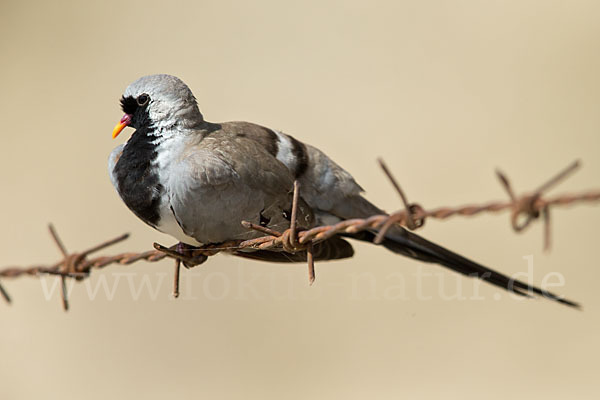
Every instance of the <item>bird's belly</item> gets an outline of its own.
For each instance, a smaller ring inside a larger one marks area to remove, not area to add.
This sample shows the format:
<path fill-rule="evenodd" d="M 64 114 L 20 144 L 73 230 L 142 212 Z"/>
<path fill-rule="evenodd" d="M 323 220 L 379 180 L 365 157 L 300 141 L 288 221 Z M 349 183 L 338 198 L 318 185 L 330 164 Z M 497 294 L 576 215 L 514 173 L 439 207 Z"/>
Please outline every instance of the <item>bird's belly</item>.
<path fill-rule="evenodd" d="M 264 207 L 264 202 L 260 195 L 256 195 L 252 200 L 248 193 L 243 193 L 233 187 L 194 192 L 194 195 L 171 198 L 171 203 L 173 207 L 173 211 L 161 221 L 159 229 L 170 234 L 183 242 L 192 244 L 190 239 L 204 244 L 225 242 L 235 240 L 244 240 L 260 236 L 259 232 L 245 228 L 241 222 L 245 220 L 259 225 L 261 212 Z M 191 239 L 188 235 L 194 236 Z M 181 227 L 177 222 L 181 222 Z M 183 232 L 184 228 L 187 235 Z"/>
<path fill-rule="evenodd" d="M 168 204 L 166 205 L 161 205 L 160 210 L 160 219 L 157 225 L 156 224 L 156 229 L 163 233 L 167 234 L 184 243 L 189 245 L 196 246 L 200 246 L 203 244 L 192 237 L 187 235 L 180 226 Z"/>

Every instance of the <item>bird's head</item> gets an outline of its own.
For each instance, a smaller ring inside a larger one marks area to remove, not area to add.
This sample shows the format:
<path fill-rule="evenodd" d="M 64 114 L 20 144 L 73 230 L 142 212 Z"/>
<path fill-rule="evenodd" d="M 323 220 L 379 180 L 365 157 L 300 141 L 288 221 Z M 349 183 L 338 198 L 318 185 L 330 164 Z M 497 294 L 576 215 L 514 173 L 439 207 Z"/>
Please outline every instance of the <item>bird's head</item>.
<path fill-rule="evenodd" d="M 151 127 L 155 135 L 159 135 L 167 130 L 175 128 L 186 129 L 194 128 L 203 123 L 203 118 L 198 108 L 196 100 L 188 86 L 178 78 L 170 75 L 162 74 L 158 75 L 151 75 L 142 77 L 130 84 L 125 91 L 121 99 L 121 108 L 125 114 L 113 130 L 112 135 L 115 139 L 125 127 L 130 126 L 136 129 Z"/>

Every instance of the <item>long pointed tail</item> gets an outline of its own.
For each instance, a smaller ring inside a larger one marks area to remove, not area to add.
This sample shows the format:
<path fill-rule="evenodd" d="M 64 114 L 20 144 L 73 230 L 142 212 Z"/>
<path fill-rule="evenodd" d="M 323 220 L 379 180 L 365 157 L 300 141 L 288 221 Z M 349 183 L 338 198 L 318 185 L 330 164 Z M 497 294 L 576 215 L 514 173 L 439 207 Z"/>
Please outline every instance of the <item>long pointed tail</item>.
<path fill-rule="evenodd" d="M 580 308 L 579 304 L 547 291 L 517 280 L 479 264 L 427 240 L 405 229 L 399 227 L 393 229 L 393 233 L 388 233 L 381 244 L 394 253 L 401 254 L 421 261 L 439 264 L 467 276 L 481 279 L 494 285 L 522 296 L 531 297 L 532 293 L 558 302 L 571 307 Z M 357 234 L 343 235 L 359 240 L 373 242 L 376 233 L 365 231 Z"/>

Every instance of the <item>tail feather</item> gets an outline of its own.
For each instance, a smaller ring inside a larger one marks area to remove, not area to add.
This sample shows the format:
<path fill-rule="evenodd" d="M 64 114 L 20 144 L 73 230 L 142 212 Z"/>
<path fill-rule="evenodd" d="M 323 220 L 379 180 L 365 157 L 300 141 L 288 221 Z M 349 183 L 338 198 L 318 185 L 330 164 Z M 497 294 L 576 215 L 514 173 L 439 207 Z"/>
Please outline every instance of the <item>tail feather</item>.
<path fill-rule="evenodd" d="M 571 307 L 580 308 L 579 304 L 555 294 L 515 279 L 486 267 L 444 248 L 402 228 L 396 228 L 392 234 L 388 233 L 381 244 L 392 252 L 410 257 L 421 261 L 439 264 L 467 276 L 481 279 L 494 285 L 522 296 L 531 297 L 531 293 L 550 299 Z M 368 231 L 344 235 L 355 239 L 372 242 L 375 237 L 375 233 Z"/>
<path fill-rule="evenodd" d="M 579 304 L 552 293 L 511 278 L 501 273 L 488 268 L 429 241 L 399 226 L 395 226 L 387 232 L 382 245 L 391 251 L 420 261 L 439 264 L 467 276 L 479 278 L 494 285 L 522 296 L 530 297 L 534 294 L 547 298 L 572 307 L 579 308 Z M 386 213 L 360 195 L 346 197 L 343 202 L 338 202 L 329 210 L 325 213 L 342 220 L 356 218 L 365 218 L 377 214 L 384 214 Z M 354 234 L 342 234 L 342 236 L 370 242 L 374 240 L 376 232 L 365 231 Z"/>

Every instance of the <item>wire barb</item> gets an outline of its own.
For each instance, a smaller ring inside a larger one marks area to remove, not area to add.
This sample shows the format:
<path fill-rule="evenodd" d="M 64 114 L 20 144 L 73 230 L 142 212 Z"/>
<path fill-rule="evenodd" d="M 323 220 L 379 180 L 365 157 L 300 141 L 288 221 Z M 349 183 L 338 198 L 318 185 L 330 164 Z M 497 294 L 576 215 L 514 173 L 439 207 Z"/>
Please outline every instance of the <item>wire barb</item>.
<path fill-rule="evenodd" d="M 315 276 L 315 269 L 314 262 L 313 249 L 313 245 L 311 241 L 307 246 L 307 261 L 308 267 L 309 285 L 312 285 L 315 281 L 316 277 Z"/>
<path fill-rule="evenodd" d="M 265 234 L 268 235 L 277 237 L 282 235 L 281 234 L 281 233 L 264 226 L 255 224 L 247 221 L 242 221 L 242 226 L 243 226 L 248 229 L 252 229 Z"/>
<path fill-rule="evenodd" d="M 180 294 L 179 288 L 180 280 L 180 268 L 181 260 L 177 259 L 175 260 L 174 275 L 174 279 L 173 296 L 174 298 L 178 298 Z"/>
<path fill-rule="evenodd" d="M 495 171 L 503 187 L 506 191 L 512 203 L 511 224 L 515 232 L 520 232 L 527 228 L 533 220 L 538 219 L 542 214 L 543 218 L 544 228 L 543 244 L 544 251 L 549 251 L 551 247 L 550 208 L 550 203 L 541 199 L 544 193 L 564 180 L 581 166 L 580 160 L 576 160 L 542 184 L 531 194 L 517 197 L 507 176 L 499 170 Z M 526 219 L 521 219 L 523 215 Z"/>
<path fill-rule="evenodd" d="M 293 189 L 293 198 L 291 212 L 290 228 L 283 233 L 278 232 L 269 228 L 246 221 L 242 221 L 242 225 L 246 228 L 270 235 L 260 239 L 271 239 L 281 238 L 282 247 L 285 251 L 292 252 L 296 252 L 306 248 L 307 256 L 307 260 L 309 276 L 309 285 L 313 285 L 315 278 L 313 248 L 313 244 L 312 240 L 308 241 L 299 241 L 297 235 L 297 218 L 299 198 L 300 186 L 299 182 L 295 179 Z M 240 249 L 247 247 L 251 247 L 252 240 L 241 243 L 238 247 Z M 243 245 L 248 243 L 248 246 Z M 264 242 L 260 244 L 265 245 Z"/>
<path fill-rule="evenodd" d="M 411 207 L 408 202 L 407 198 L 404 192 L 398 182 L 393 175 L 382 158 L 378 158 L 378 162 L 383 171 L 390 181 L 399 195 L 404 206 L 404 209 L 406 213 L 406 227 L 411 230 L 417 229 L 417 225 L 413 217 L 413 211 Z M 385 230 L 389 229 L 388 225 Z M 379 238 L 380 241 L 383 238 Z"/>
<path fill-rule="evenodd" d="M 290 243 L 292 247 L 296 247 L 297 243 L 297 234 L 296 230 L 297 218 L 297 213 L 299 194 L 299 184 L 298 180 L 295 180 L 293 186 L 293 197 L 291 213 L 290 232 Z"/>
<path fill-rule="evenodd" d="M 541 194 L 549 190 L 554 186 L 565 180 L 568 176 L 575 172 L 581 165 L 581 163 L 579 160 L 575 160 L 575 161 L 544 183 L 538 189 L 533 192 L 536 194 Z"/>
<path fill-rule="evenodd" d="M 64 258 L 64 267 L 68 268 L 67 262 L 69 255 L 64 245 L 52 224 L 49 224 L 48 227 L 52 238 L 62 254 Z M 67 290 L 66 281 L 66 277 L 63 275 L 60 276 L 61 282 L 61 298 L 64 311 L 68 311 L 69 307 Z M 62 271 L 67 273 L 71 271 L 69 271 Z"/>

